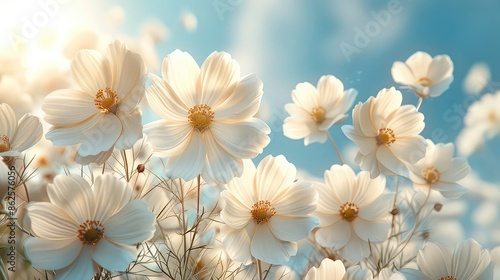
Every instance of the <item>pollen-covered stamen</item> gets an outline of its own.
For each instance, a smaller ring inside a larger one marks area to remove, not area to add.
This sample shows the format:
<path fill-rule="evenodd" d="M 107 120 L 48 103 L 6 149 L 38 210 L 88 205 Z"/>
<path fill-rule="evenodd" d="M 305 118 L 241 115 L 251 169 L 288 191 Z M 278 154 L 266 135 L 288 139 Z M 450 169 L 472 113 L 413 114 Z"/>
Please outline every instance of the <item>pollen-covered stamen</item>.
<path fill-rule="evenodd" d="M 264 223 L 268 222 L 276 213 L 275 209 L 271 206 L 270 202 L 266 200 L 267 201 L 260 200 L 252 206 L 251 215 L 253 219 L 258 223 L 256 224 Z"/>
<path fill-rule="evenodd" d="M 436 167 L 432 166 L 431 167 L 427 167 L 427 168 L 423 170 L 423 174 L 422 175 L 428 184 L 433 184 L 439 181 L 440 179 L 440 173 Z"/>
<path fill-rule="evenodd" d="M 428 87 L 430 86 L 432 82 L 429 78 L 425 77 L 423 77 L 419 79 L 417 83 L 422 86 L 424 87 Z"/>
<path fill-rule="evenodd" d="M 311 112 L 310 113 L 311 117 L 315 122 L 319 124 L 325 120 L 326 116 L 326 111 L 323 107 L 319 106 L 314 108 L 313 108 Z"/>
<path fill-rule="evenodd" d="M 349 222 L 353 220 L 357 217 L 358 217 L 359 209 L 359 207 L 353 203 L 346 202 L 341 206 L 340 207 L 339 212 L 341 216 L 344 220 L 349 221 Z"/>
<path fill-rule="evenodd" d="M 205 104 L 200 104 L 202 105 L 197 105 L 188 110 L 188 119 L 189 123 L 193 125 L 193 127 L 197 129 L 201 132 L 210 126 L 211 122 L 212 122 L 214 117 L 214 113 L 212 112 L 211 107 Z"/>
<path fill-rule="evenodd" d="M 78 232 L 78 237 L 83 244 L 86 245 L 94 245 L 103 238 L 105 228 L 104 227 L 99 221 L 93 221 L 87 220 L 86 222 L 81 225 L 80 226 Z"/>
<path fill-rule="evenodd" d="M 116 92 L 111 90 L 111 89 L 107 87 L 104 89 L 102 89 L 98 91 L 94 100 L 94 103 L 97 108 L 101 110 L 101 112 L 106 113 L 112 112 L 115 115 L 117 110 L 118 96 Z"/>
<path fill-rule="evenodd" d="M 441 277 L 437 280 L 457 280 L 457 278 L 453 276 L 447 276 L 443 277 Z"/>
<path fill-rule="evenodd" d="M 381 128 L 380 130 L 379 128 L 379 133 L 377 137 L 377 143 L 379 146 L 383 144 L 387 146 L 389 146 L 396 141 L 396 138 L 393 130 L 389 128 Z"/>
<path fill-rule="evenodd" d="M 0 139 L 0 152 L 5 152 L 10 150 L 10 143 L 9 139 L 6 135 L 2 135 Z"/>

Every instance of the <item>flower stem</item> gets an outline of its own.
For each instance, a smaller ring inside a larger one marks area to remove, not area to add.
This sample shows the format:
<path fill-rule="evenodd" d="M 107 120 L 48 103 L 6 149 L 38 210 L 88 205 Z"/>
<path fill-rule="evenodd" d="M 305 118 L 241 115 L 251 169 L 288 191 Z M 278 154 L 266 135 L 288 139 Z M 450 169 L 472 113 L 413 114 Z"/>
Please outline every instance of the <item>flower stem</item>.
<path fill-rule="evenodd" d="M 197 177 L 197 216 L 201 215 L 200 214 L 200 194 L 201 190 L 200 192 L 201 186 L 201 175 L 200 173 Z"/>
<path fill-rule="evenodd" d="M 344 162 L 341 155 L 337 145 L 336 144 L 329 132 L 327 132 L 327 135 L 334 148 L 340 163 L 342 166 L 344 163 Z"/>
<path fill-rule="evenodd" d="M 261 261 L 259 259 L 255 259 L 257 260 L 257 273 L 259 277 L 259 280 L 263 280 L 262 272 L 261 267 Z"/>
<path fill-rule="evenodd" d="M 126 180 L 128 183 L 130 179 L 129 176 L 129 169 L 127 160 L 126 151 L 127 150 L 123 150 L 123 155 L 124 165 Z"/>
<path fill-rule="evenodd" d="M 423 103 L 423 99 L 421 96 L 418 101 L 418 103 L 416 109 L 418 112 L 421 105 Z"/>

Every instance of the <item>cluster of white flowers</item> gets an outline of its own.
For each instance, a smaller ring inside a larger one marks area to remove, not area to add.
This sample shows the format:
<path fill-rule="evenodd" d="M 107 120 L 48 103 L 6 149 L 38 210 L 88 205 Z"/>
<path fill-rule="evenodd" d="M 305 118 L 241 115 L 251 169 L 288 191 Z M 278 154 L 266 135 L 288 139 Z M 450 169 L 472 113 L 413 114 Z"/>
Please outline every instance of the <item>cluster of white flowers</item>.
<path fill-rule="evenodd" d="M 297 180 L 297 168 L 282 155 L 266 155 L 257 166 L 252 161 L 270 142 L 270 127 L 257 117 L 263 94 L 263 83 L 255 74 L 241 76 L 239 64 L 226 52 L 212 52 L 200 66 L 189 53 L 176 50 L 164 58 L 160 76 L 149 74 L 150 85 L 146 90 L 148 65 L 141 55 L 130 50 L 125 43 L 117 40 L 108 45 L 105 53 L 90 49 L 76 50 L 69 67 L 75 84 L 54 89 L 43 98 L 43 122 L 47 127 L 43 147 L 59 146 L 61 150 L 49 157 L 39 147 L 31 159 L 22 153 L 42 139 L 42 120 L 28 113 L 18 121 L 14 111 L 8 104 L 0 103 L 0 184 L 8 185 L 5 175 L 9 167 L 18 171 L 15 183 L 19 198 L 14 215 L 3 207 L 1 213 L 7 219 L 17 218 L 24 249 L 19 251 L 28 264 L 23 275 L 29 278 L 86 279 L 317 279 L 493 279 L 494 258 L 474 240 L 461 241 L 454 251 L 430 236 L 427 219 L 443 209 L 442 199 L 456 199 L 468 190 L 461 181 L 471 171 L 467 159 L 454 157 L 454 143 L 436 143 L 420 135 L 425 128 L 424 115 L 418 110 L 423 100 L 443 94 L 453 81 L 453 63 L 447 55 L 432 56 L 418 51 L 404 62 L 395 62 L 391 70 L 394 81 L 413 91 L 420 99 L 418 106 L 403 105 L 403 94 L 394 87 L 385 88 L 353 108 L 351 125 L 342 126 L 342 131 L 356 146 L 355 166 L 346 165 L 328 129 L 347 120 L 358 93 L 353 89 L 345 90 L 342 81 L 331 75 L 321 76 L 316 87 L 306 82 L 298 84 L 291 94 L 293 102 L 284 107 L 290 115 L 283 122 L 283 134 L 292 139 L 304 139 L 304 145 L 331 141 L 338 156 L 338 162 L 325 171 L 323 180 Z M 500 117 L 495 109 L 485 114 L 480 103 L 472 106 L 466 120 L 467 127 L 485 115 L 490 122 L 487 127 L 473 128 L 489 135 L 497 133 Z M 52 166 L 52 175 L 31 185 L 30 180 L 40 175 L 36 168 Z M 143 125 L 142 112 L 151 109 L 159 116 L 159 120 Z M 498 93 L 484 96 L 484 102 L 493 108 Z M 165 36 L 165 32 L 148 34 L 156 42 Z M 3 278 L 9 275 L 0 269 Z"/>

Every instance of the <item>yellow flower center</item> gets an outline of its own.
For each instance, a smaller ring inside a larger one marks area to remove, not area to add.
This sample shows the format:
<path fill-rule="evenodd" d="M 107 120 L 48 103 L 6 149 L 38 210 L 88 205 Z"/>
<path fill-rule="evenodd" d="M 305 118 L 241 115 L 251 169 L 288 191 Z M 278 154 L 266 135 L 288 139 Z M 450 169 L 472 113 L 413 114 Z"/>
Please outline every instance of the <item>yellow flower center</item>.
<path fill-rule="evenodd" d="M 116 114 L 117 109 L 118 97 L 117 93 L 116 92 L 111 90 L 111 89 L 107 87 L 104 89 L 102 89 L 98 91 L 94 100 L 94 103 L 97 108 L 101 110 L 101 112 L 106 113 L 106 114 L 110 112 L 114 114 Z"/>
<path fill-rule="evenodd" d="M 422 86 L 427 87 L 429 87 L 430 86 L 432 82 L 429 78 L 425 77 L 423 77 L 419 79 L 417 83 Z"/>
<path fill-rule="evenodd" d="M 86 222 L 81 225 L 80 226 L 78 232 L 79 233 L 78 237 L 82 243 L 82 244 L 87 245 L 94 245 L 100 240 L 101 240 L 104 235 L 104 226 L 98 221 L 91 221 L 87 220 Z"/>
<path fill-rule="evenodd" d="M 440 173 L 436 167 L 432 166 L 431 167 L 427 167 L 423 172 L 423 177 L 426 181 L 429 184 L 433 184 L 439 181 L 440 179 Z"/>
<path fill-rule="evenodd" d="M 2 135 L 0 139 L 0 153 L 3 152 L 9 151 L 10 149 L 10 144 L 9 139 L 6 135 Z"/>
<path fill-rule="evenodd" d="M 341 206 L 340 207 L 339 212 L 341 216 L 344 220 L 349 221 L 349 222 L 353 220 L 357 217 L 358 217 L 359 209 L 359 207 L 353 203 L 346 202 L 346 203 Z"/>
<path fill-rule="evenodd" d="M 323 107 L 319 106 L 314 108 L 313 108 L 310 114 L 312 119 L 317 123 L 319 124 L 325 120 L 326 112 L 326 111 Z"/>
<path fill-rule="evenodd" d="M 379 146 L 383 144 L 387 146 L 389 146 L 396 141 L 396 138 L 393 130 L 389 128 L 381 128 L 380 130 L 379 128 L 379 133 L 377 137 L 377 143 Z"/>
<path fill-rule="evenodd" d="M 452 276 L 447 276 L 443 277 L 441 277 L 437 280 L 457 280 L 457 278 Z"/>
<path fill-rule="evenodd" d="M 197 105 L 192 108 L 188 110 L 188 119 L 189 123 L 193 125 L 193 127 L 197 129 L 201 132 L 202 132 L 207 128 L 208 128 L 213 120 L 214 116 L 214 114 L 211 109 L 211 107 L 205 104 L 200 104 L 202 105 Z"/>
<path fill-rule="evenodd" d="M 268 222 L 276 213 L 275 209 L 271 206 L 270 202 L 266 200 L 266 201 L 261 200 L 256 203 L 252 206 L 251 215 L 253 219 L 258 223 L 256 224 L 264 223 Z"/>

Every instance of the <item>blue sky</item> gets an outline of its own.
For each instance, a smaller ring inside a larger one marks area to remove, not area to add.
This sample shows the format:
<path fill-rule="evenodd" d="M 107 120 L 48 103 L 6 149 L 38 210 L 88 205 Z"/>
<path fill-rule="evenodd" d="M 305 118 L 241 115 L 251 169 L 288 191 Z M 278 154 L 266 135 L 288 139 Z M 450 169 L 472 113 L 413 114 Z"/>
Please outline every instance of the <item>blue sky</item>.
<path fill-rule="evenodd" d="M 462 88 L 462 82 L 469 68 L 476 62 L 487 62 L 492 72 L 492 81 L 498 81 L 500 38 L 495 35 L 495 28 L 500 26 L 500 19 L 497 15 L 500 5 L 499 1 L 413 1 L 409 0 L 369 1 L 262 1 L 221 0 L 203 1 L 186 1 L 147 1 L 139 4 L 135 1 L 108 1 L 107 5 L 122 4 L 126 11 L 126 21 L 122 29 L 128 33 L 139 32 L 139 23 L 152 16 L 160 19 L 170 30 L 169 39 L 157 47 L 161 58 L 177 48 L 190 52 L 200 64 L 213 51 L 228 51 L 240 63 L 243 73 L 256 72 L 264 83 L 264 101 L 271 110 L 272 141 L 262 154 L 284 154 L 290 161 L 314 175 L 319 176 L 337 160 L 329 143 L 304 146 L 302 141 L 288 139 L 282 135 L 281 122 L 286 115 L 283 110 L 283 105 L 291 101 L 290 93 L 297 83 L 307 81 L 315 85 L 321 75 L 332 74 L 341 79 L 346 87 L 355 87 L 359 92 L 357 100 L 363 102 L 384 87 L 397 86 L 392 79 L 390 72 L 393 61 L 403 61 L 416 51 L 423 50 L 433 55 L 448 54 L 455 64 L 454 75 L 455 79 L 448 91 L 438 98 L 426 100 L 420 109 L 426 116 L 426 127 L 422 135 L 437 142 L 454 142 L 462 126 L 463 115 L 467 107 L 476 98 L 467 97 Z M 471 165 L 483 178 L 493 181 L 500 180 L 498 170 L 498 139 L 494 139 L 483 149 L 470 158 Z M 367 35 L 368 43 L 347 59 L 339 46 L 342 42 L 353 46 L 358 29 L 366 32 L 366 28 L 372 28 L 372 33 Z M 198 29 L 188 33 L 180 24 L 181 15 L 187 12 L 195 14 L 198 20 Z M 350 143 L 336 126 L 330 132 L 343 150 Z M 383 11 L 390 13 L 390 19 L 378 22 L 380 30 L 369 27 Z M 416 104 L 417 100 L 410 92 L 404 92 L 404 103 Z M 350 118 L 344 124 L 352 123 Z"/>

